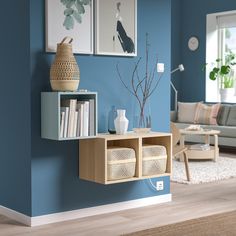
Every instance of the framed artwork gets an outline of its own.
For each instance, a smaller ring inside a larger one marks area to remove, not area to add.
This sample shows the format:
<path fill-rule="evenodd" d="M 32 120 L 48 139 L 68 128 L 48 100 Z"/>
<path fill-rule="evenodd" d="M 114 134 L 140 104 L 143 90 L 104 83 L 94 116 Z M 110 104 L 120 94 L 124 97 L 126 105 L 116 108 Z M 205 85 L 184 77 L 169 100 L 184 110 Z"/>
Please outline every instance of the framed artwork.
<path fill-rule="evenodd" d="M 137 56 L 137 0 L 97 0 L 95 5 L 96 23 L 96 32 L 95 53 L 99 55 L 107 55 L 130 56 Z"/>
<path fill-rule="evenodd" d="M 72 43 L 74 53 L 85 54 L 93 54 L 93 0 L 46 0 L 46 52 L 56 52 L 57 44 L 61 42 L 64 37 L 68 36 L 74 39 Z"/>

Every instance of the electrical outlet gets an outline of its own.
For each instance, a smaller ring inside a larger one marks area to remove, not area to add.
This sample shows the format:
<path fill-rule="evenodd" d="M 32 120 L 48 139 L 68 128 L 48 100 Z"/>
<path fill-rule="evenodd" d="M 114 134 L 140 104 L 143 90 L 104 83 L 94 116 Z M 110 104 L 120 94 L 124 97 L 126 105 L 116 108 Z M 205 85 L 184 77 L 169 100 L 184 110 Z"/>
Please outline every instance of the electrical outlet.
<path fill-rule="evenodd" d="M 164 190 L 164 182 L 162 181 L 157 181 L 156 183 L 156 187 L 157 191 L 161 191 Z"/>
<path fill-rule="evenodd" d="M 164 63 L 157 63 L 157 72 L 160 73 L 164 73 L 165 69 L 165 67 Z"/>

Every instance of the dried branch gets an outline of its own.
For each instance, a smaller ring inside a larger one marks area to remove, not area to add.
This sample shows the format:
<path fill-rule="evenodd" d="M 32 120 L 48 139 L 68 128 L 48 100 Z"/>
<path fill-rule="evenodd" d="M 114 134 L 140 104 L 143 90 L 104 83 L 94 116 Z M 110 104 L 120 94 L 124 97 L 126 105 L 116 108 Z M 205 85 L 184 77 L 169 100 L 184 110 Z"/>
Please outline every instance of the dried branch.
<path fill-rule="evenodd" d="M 136 72 L 137 79 L 139 83 L 137 85 L 138 88 L 140 86 L 141 91 L 143 96 L 144 96 L 144 90 L 142 84 L 146 77 L 144 77 L 141 81 L 138 73 L 138 69 Z"/>
<path fill-rule="evenodd" d="M 163 74 L 157 75 L 159 76 L 155 82 L 156 66 L 158 62 L 158 57 L 156 57 L 156 61 L 154 66 L 152 70 L 151 69 L 149 73 L 149 51 L 148 34 L 146 34 L 146 44 L 145 59 L 146 57 L 145 73 L 144 77 L 141 79 L 139 75 L 138 68 L 139 65 L 141 60 L 141 56 L 139 59 L 135 64 L 131 79 L 131 88 L 125 83 L 120 73 L 118 62 L 116 66 L 116 67 L 118 74 L 120 80 L 126 89 L 137 99 L 140 109 L 140 115 L 139 124 L 143 123 L 143 125 L 146 121 L 150 126 L 151 122 L 151 121 L 150 117 L 146 118 L 144 116 L 144 109 L 149 97 L 154 93 L 159 84 Z"/>
<path fill-rule="evenodd" d="M 122 83 L 127 90 L 134 96 L 135 96 L 138 101 L 138 102 L 141 108 L 142 106 L 142 104 L 140 99 L 137 93 L 138 92 L 134 90 L 133 92 L 126 84 L 123 80 L 119 70 L 119 67 L 118 62 L 116 66 L 116 67 L 119 78 Z M 134 76 L 131 78 L 133 79 Z M 136 68 L 137 70 L 137 65 Z M 134 73 L 132 74 L 134 75 Z"/>
<path fill-rule="evenodd" d="M 138 61 L 135 65 L 134 72 L 133 70 L 131 84 L 132 84 L 133 92 L 134 90 L 136 94 L 138 91 L 138 84 L 135 89 L 135 84 L 134 80 L 135 74 L 137 71 L 138 66 L 141 60 L 141 56 Z"/>
<path fill-rule="evenodd" d="M 151 79 L 149 84 L 149 88 L 148 86 L 149 90 L 151 89 L 154 78 L 155 78 L 156 66 L 158 62 L 158 58 L 156 58 L 156 63 L 153 68 L 152 75 L 150 73 Z"/>
<path fill-rule="evenodd" d="M 163 75 L 162 73 L 157 81 L 156 85 L 155 85 L 149 94 L 148 98 L 149 97 L 150 97 L 156 89 L 158 86 Z"/>
<path fill-rule="evenodd" d="M 131 94 L 135 96 L 135 93 L 130 90 L 128 86 L 127 86 L 123 80 L 119 70 L 118 62 L 116 66 L 116 67 L 118 74 L 120 80 L 124 86 Z"/>
<path fill-rule="evenodd" d="M 149 55 L 148 40 L 148 33 L 146 33 L 146 52 L 145 50 L 146 54 L 146 73 L 145 86 L 144 90 L 145 92 L 145 96 L 146 94 L 147 89 L 148 77 L 148 69 L 149 59 Z"/>

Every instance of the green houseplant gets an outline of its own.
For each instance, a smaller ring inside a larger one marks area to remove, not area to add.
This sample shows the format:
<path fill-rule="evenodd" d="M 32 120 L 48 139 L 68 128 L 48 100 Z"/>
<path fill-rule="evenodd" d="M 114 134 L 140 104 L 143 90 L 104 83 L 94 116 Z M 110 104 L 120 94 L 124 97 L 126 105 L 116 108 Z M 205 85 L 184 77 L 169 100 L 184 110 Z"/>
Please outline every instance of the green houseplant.
<path fill-rule="evenodd" d="M 223 102 L 227 102 L 229 98 L 233 96 L 234 94 L 234 87 L 235 79 L 234 72 L 234 68 L 233 68 L 236 64 L 235 60 L 236 58 L 235 54 L 231 52 L 230 52 L 225 56 L 225 60 L 224 62 L 221 58 L 216 59 L 214 63 L 212 63 L 213 67 L 210 71 L 209 74 L 209 78 L 214 81 L 218 79 L 219 79 L 220 90 L 221 100 Z"/>

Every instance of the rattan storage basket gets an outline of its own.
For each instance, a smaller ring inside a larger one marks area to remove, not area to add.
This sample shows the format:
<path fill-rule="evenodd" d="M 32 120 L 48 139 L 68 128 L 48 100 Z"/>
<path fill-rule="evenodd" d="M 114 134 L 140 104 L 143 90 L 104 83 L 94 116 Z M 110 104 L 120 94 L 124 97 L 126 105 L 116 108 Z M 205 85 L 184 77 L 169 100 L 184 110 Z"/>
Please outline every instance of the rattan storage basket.
<path fill-rule="evenodd" d="M 116 147 L 109 147 L 107 150 L 107 179 L 110 180 L 116 180 L 121 179 L 130 178 L 134 177 L 135 174 L 136 158 L 134 149 L 130 148 Z"/>
<path fill-rule="evenodd" d="M 51 67 L 50 72 L 50 81 L 52 89 L 52 90 L 57 91 L 76 91 L 78 88 L 80 80 L 80 73 L 78 65 L 72 51 L 72 43 L 73 39 L 68 37 L 65 37 L 62 41 L 61 43 L 57 44 L 57 51 L 55 59 Z M 69 40 L 68 44 L 65 40 Z"/>
<path fill-rule="evenodd" d="M 167 156 L 166 149 L 164 146 L 156 145 L 144 145 L 142 149 L 142 159 L 143 157 L 142 164 L 142 175 L 145 176 L 163 174 L 166 172 Z"/>

